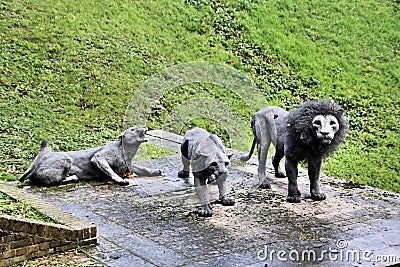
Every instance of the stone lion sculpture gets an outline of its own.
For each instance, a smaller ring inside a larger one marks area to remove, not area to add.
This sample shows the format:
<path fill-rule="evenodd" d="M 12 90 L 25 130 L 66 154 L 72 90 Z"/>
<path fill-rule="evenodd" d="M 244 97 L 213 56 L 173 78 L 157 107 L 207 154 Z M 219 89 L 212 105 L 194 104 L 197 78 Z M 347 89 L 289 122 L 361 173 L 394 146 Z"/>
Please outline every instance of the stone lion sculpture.
<path fill-rule="evenodd" d="M 119 176 L 127 173 L 131 171 L 139 176 L 158 176 L 162 174 L 160 170 L 153 171 L 139 166 L 133 165 L 132 160 L 136 153 L 141 143 L 146 141 L 145 136 L 147 129 L 146 127 L 133 127 L 126 130 L 119 136 L 118 141 L 113 141 L 103 146 L 84 150 L 68 152 L 53 152 L 51 148 L 46 147 L 47 140 L 41 141 L 41 150 L 25 173 L 18 180 L 22 182 L 28 178 L 32 183 L 40 185 L 56 185 L 83 180 L 103 180 L 108 178 L 120 185 L 126 185 L 130 183 Z"/>
<path fill-rule="evenodd" d="M 310 191 L 312 200 L 322 200 L 326 199 L 326 195 L 320 192 L 319 179 L 322 162 L 323 158 L 331 155 L 344 140 L 348 127 L 348 123 L 344 116 L 344 112 L 343 108 L 331 101 L 327 100 L 318 101 L 314 100 L 305 102 L 296 108 L 288 112 L 278 107 L 270 106 L 256 112 L 252 118 L 251 125 L 254 136 L 253 143 L 249 155 L 241 157 L 241 161 L 247 161 L 251 156 L 254 150 L 255 144 L 257 144 L 259 165 L 258 168 L 258 175 L 261 188 L 270 188 L 270 184 L 266 178 L 265 169 L 268 150 L 271 143 L 275 146 L 276 151 L 272 161 L 276 177 L 285 177 L 284 172 L 280 169 L 279 164 L 280 160 L 285 156 L 285 168 L 289 183 L 287 200 L 288 202 L 299 203 L 301 195 L 297 185 L 298 168 L 297 166 L 299 162 L 305 160 L 308 164 L 308 173 L 310 181 Z"/>
<path fill-rule="evenodd" d="M 201 205 L 198 215 L 202 217 L 208 217 L 212 216 L 211 206 L 207 183 L 217 182 L 219 192 L 219 201 L 222 205 L 229 206 L 234 205 L 234 199 L 229 197 L 228 196 L 228 186 L 226 180 L 228 176 L 228 168 L 230 165 L 230 156 L 219 137 L 200 128 L 195 128 L 185 133 L 183 142 L 181 146 L 181 150 L 183 169 L 178 173 L 178 177 L 183 178 L 188 178 L 190 169 L 191 168 L 194 178 L 194 184 L 197 195 L 200 199 Z"/>

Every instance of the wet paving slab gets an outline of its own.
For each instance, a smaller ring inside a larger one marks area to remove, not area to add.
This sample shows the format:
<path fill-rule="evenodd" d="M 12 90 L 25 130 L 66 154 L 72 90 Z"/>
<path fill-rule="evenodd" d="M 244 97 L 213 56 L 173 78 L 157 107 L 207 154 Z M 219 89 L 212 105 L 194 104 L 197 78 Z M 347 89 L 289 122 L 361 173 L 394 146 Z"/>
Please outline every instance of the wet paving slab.
<path fill-rule="evenodd" d="M 273 189 L 265 190 L 256 188 L 257 159 L 253 158 L 245 164 L 236 159 L 242 154 L 235 151 L 229 179 L 231 194 L 236 200 L 235 206 L 224 206 L 213 203 L 213 217 L 201 218 L 195 214 L 199 203 L 190 179 L 184 180 L 178 178 L 177 173 L 181 167 L 180 157 L 178 153 L 161 158 L 141 161 L 135 164 L 163 170 L 164 175 L 160 177 L 137 177 L 130 180 L 129 186 L 120 186 L 103 182 L 80 183 L 48 188 L 34 187 L 25 189 L 83 220 L 94 222 L 98 229 L 99 242 L 97 246 L 85 249 L 88 254 L 104 266 L 310 266 L 390 266 L 400 262 L 400 195 L 326 176 L 321 177 L 321 188 L 327 195 L 327 200 L 318 202 L 305 198 L 298 204 L 286 203 L 287 179 L 271 178 Z M 152 143 L 179 150 L 180 137 L 169 133 L 154 131 Z M 302 193 L 308 193 L 309 184 L 306 172 L 301 169 L 299 177 L 299 187 Z M 210 183 L 209 188 L 214 201 L 218 196 L 217 186 Z M 273 173 L 269 162 L 269 173 Z"/>

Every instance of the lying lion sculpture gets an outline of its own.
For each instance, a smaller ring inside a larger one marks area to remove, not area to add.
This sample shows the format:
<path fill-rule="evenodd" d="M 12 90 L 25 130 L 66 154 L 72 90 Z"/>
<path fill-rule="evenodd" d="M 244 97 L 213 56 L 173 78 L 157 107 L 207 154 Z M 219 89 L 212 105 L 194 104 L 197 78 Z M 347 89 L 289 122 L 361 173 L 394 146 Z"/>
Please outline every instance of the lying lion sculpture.
<path fill-rule="evenodd" d="M 126 130 L 119 136 L 118 141 L 111 142 L 106 145 L 90 149 L 70 152 L 52 152 L 52 148 L 46 148 L 47 141 L 43 140 L 41 144 L 41 150 L 28 169 L 18 180 L 22 182 L 28 178 L 32 183 L 40 185 L 56 185 L 83 180 L 102 180 L 106 178 L 110 179 L 120 185 L 126 185 L 130 183 L 126 180 L 122 179 L 119 175 L 127 174 L 130 171 L 140 176 L 156 176 L 161 175 L 161 170 L 153 171 L 132 164 L 132 160 L 136 153 L 141 143 L 146 141 L 145 136 L 147 129 L 146 127 L 133 127 Z"/>
<path fill-rule="evenodd" d="M 228 186 L 226 180 L 228 176 L 228 168 L 230 165 L 230 156 L 219 137 L 200 128 L 195 128 L 186 132 L 181 148 L 183 168 L 178 174 L 178 177 L 183 178 L 189 178 L 190 166 L 193 174 L 195 190 L 202 204 L 200 209 L 197 214 L 202 217 L 208 217 L 212 216 L 211 206 L 207 184 L 214 182 L 218 185 L 219 193 L 219 201 L 222 205 L 229 206 L 234 205 L 234 199 L 229 197 L 228 196 Z"/>
<path fill-rule="evenodd" d="M 280 170 L 279 165 L 280 160 L 285 156 L 285 168 L 289 183 L 287 201 L 299 204 L 301 195 L 297 185 L 298 167 L 298 163 L 303 160 L 308 163 L 308 173 L 310 181 L 310 191 L 312 200 L 322 200 L 326 199 L 326 195 L 320 192 L 319 179 L 322 162 L 322 159 L 332 154 L 344 140 L 346 132 L 348 128 L 348 124 L 344 116 L 344 110 L 338 105 L 329 100 L 317 101 L 313 101 L 305 102 L 298 107 L 288 112 L 278 107 L 270 106 L 263 109 L 255 113 L 251 122 L 251 126 L 254 136 L 252 147 L 248 156 L 241 157 L 241 161 L 248 161 L 254 150 L 255 144 L 257 144 L 259 165 L 258 170 L 259 181 L 261 188 L 270 188 L 270 184 L 266 178 L 265 170 L 268 150 L 271 143 L 275 146 L 276 151 L 272 161 L 276 177 L 285 177 L 285 174 Z"/>

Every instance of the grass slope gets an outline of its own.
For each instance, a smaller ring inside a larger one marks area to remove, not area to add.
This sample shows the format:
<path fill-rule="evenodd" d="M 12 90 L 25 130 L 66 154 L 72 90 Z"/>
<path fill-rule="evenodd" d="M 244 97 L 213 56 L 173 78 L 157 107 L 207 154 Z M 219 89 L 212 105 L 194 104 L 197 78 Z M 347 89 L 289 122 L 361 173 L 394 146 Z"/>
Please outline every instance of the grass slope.
<path fill-rule="evenodd" d="M 41 221 L 43 222 L 54 223 L 59 224 L 59 222 L 53 219 L 42 213 L 37 209 L 23 202 L 17 201 L 11 198 L 7 195 L 1 192 L 0 193 L 0 215 L 9 215 L 14 216 L 19 218 L 23 218 Z"/>
<path fill-rule="evenodd" d="M 304 100 L 316 98 L 332 98 L 345 107 L 351 128 L 347 141 L 324 166 L 324 171 L 329 174 L 393 191 L 400 192 L 400 135 L 399 110 L 400 66 L 399 5 L 392 1 L 293 1 L 221 1 L 201 0 L 171 1 L 57 1 L 0 1 L 0 178 L 13 181 L 23 172 L 39 149 L 40 139 L 47 138 L 55 151 L 82 149 L 103 144 L 117 137 L 120 131 L 125 110 L 136 89 L 152 75 L 176 64 L 194 61 L 213 61 L 231 66 L 252 77 L 269 103 L 287 108 L 291 108 Z M 167 93 L 154 108 L 148 125 L 155 128 L 161 127 L 169 113 L 184 100 L 211 95 L 228 103 L 248 122 L 254 111 L 234 95 L 224 89 L 206 84 L 196 84 L 189 88 L 184 86 Z M 205 127 L 225 137 L 224 129 L 219 129 L 216 121 L 195 120 L 188 121 L 188 127 L 198 125 Z"/>

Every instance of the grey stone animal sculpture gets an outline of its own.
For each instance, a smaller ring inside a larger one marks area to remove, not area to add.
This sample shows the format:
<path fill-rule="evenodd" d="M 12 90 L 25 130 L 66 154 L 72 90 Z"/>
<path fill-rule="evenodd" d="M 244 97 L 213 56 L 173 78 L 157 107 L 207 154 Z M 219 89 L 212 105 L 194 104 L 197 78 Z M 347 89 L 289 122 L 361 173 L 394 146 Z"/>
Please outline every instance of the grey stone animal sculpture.
<path fill-rule="evenodd" d="M 274 168 L 275 176 L 279 178 L 285 177 L 284 172 L 280 169 L 279 164 L 280 160 L 285 156 L 285 168 L 289 183 L 287 200 L 288 202 L 297 203 L 301 201 L 301 195 L 297 185 L 298 167 L 299 161 L 306 161 L 308 164 L 308 173 L 310 181 L 310 191 L 312 200 L 322 200 L 326 199 L 325 194 L 320 191 L 319 179 L 323 158 L 331 155 L 344 140 L 348 127 L 348 123 L 344 115 L 344 109 L 330 100 L 324 100 L 320 101 L 315 100 L 306 102 L 293 109 L 288 112 L 278 107 L 272 106 L 267 107 L 255 113 L 252 118 L 251 125 L 254 136 L 252 147 L 248 156 L 242 156 L 240 160 L 245 161 L 249 160 L 257 143 L 259 167 L 258 165 L 258 175 L 261 188 L 271 188 L 270 184 L 266 176 L 265 170 L 268 150 L 271 143 L 275 146 L 275 154 L 271 161 Z"/>
<path fill-rule="evenodd" d="M 47 141 L 43 140 L 41 144 L 41 150 L 25 173 L 18 180 L 22 182 L 28 178 L 33 184 L 50 186 L 62 184 L 70 182 L 76 182 L 80 180 L 99 180 L 110 179 L 120 185 L 127 185 L 130 183 L 119 176 L 127 173 L 132 172 L 140 176 L 158 176 L 162 174 L 160 170 L 153 171 L 143 167 L 133 165 L 132 160 L 135 155 L 141 143 L 146 141 L 145 134 L 148 128 L 135 126 L 122 132 L 117 141 L 113 141 L 103 146 L 84 150 L 68 152 L 53 152 L 51 148 L 46 147 Z"/>
<path fill-rule="evenodd" d="M 190 166 L 194 177 L 194 182 L 195 190 L 201 202 L 201 206 L 198 212 L 198 216 L 204 217 L 208 217 L 212 216 L 212 210 L 208 188 L 207 184 L 214 182 L 218 185 L 219 193 L 219 201 L 222 205 L 231 206 L 235 203 L 233 198 L 228 197 L 229 188 L 227 183 L 228 171 L 230 164 L 230 155 L 219 137 L 200 128 L 195 128 L 186 132 L 181 148 L 182 161 L 183 165 L 183 169 L 178 173 L 178 177 L 183 178 L 188 178 L 190 173 Z"/>

